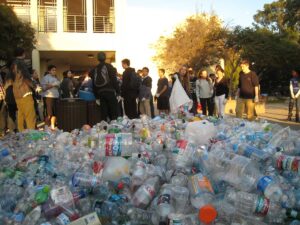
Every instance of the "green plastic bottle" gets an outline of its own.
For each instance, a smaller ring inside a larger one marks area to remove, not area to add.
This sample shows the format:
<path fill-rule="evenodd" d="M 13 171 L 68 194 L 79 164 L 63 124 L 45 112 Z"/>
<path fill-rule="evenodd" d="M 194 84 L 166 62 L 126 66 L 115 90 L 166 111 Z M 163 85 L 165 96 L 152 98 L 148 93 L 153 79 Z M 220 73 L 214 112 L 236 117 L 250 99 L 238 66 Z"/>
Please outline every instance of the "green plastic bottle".
<path fill-rule="evenodd" d="M 41 204 L 45 203 L 48 199 L 49 194 L 50 190 L 50 186 L 46 185 L 42 188 L 42 189 L 35 194 L 35 200 L 37 204 Z"/>

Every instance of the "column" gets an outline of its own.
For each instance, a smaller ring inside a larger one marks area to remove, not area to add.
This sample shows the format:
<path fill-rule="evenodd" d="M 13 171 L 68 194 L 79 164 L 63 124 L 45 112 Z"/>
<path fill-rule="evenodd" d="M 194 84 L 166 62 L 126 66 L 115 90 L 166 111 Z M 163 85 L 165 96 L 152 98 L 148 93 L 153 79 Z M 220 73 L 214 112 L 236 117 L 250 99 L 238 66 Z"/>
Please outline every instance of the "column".
<path fill-rule="evenodd" d="M 36 70 L 37 70 L 38 73 L 41 77 L 40 68 L 40 55 L 38 50 L 36 49 L 35 48 L 32 52 L 32 68 Z"/>
<path fill-rule="evenodd" d="M 31 25 L 37 32 L 38 30 L 38 4 L 37 0 L 30 0 L 30 17 Z"/>
<path fill-rule="evenodd" d="M 87 27 L 87 33 L 93 33 L 93 23 L 94 15 L 93 8 L 94 0 L 86 0 L 86 13 L 87 19 L 86 17 Z"/>
<path fill-rule="evenodd" d="M 64 25 L 63 18 L 64 20 L 63 15 L 63 0 L 57 0 L 57 10 L 56 8 L 57 12 L 57 33 L 62 33 L 63 31 L 63 23 Z"/>

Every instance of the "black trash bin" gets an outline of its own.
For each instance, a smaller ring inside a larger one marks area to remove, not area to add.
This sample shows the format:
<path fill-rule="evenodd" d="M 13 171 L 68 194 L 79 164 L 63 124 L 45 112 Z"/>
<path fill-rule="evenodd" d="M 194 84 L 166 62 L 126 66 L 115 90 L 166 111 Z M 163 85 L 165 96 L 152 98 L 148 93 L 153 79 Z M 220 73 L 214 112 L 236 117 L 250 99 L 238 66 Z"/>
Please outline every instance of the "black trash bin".
<path fill-rule="evenodd" d="M 69 132 L 75 129 L 80 128 L 85 124 L 87 123 L 87 103 L 84 101 L 80 99 L 75 99 L 69 98 L 71 99 L 61 99 L 57 101 L 56 109 L 57 119 L 58 128 Z"/>
<path fill-rule="evenodd" d="M 96 104 L 96 101 L 88 101 L 87 104 L 87 125 L 88 123 L 91 127 L 92 126 L 100 122 L 101 120 L 101 111 L 100 106 Z"/>

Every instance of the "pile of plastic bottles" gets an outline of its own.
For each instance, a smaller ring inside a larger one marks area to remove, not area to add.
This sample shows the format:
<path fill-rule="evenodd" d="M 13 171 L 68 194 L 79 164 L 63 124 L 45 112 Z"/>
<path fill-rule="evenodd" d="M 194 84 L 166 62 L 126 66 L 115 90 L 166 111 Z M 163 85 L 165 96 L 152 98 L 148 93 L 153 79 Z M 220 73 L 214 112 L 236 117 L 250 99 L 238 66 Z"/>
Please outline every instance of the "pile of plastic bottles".
<path fill-rule="evenodd" d="M 28 131 L 5 137 L 0 143 L 0 224 L 51 225 L 104 225 L 108 224 L 133 225 L 158 225 L 235 224 L 259 224 L 300 224 L 300 143 L 299 132 L 263 121 L 257 122 L 249 122 L 233 118 L 219 120 L 215 118 L 181 118 L 169 116 L 162 116 L 152 119 L 145 117 L 131 121 L 125 117 L 109 123 L 102 122 L 92 127 L 86 125 L 69 133 L 58 130 Z"/>

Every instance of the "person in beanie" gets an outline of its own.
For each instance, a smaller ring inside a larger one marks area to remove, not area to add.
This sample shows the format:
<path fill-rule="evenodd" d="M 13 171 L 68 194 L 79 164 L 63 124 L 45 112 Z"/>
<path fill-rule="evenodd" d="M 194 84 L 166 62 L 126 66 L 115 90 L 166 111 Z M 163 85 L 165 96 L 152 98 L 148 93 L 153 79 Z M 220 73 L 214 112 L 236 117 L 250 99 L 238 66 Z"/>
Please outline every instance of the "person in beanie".
<path fill-rule="evenodd" d="M 106 121 L 109 121 L 117 119 L 118 113 L 118 100 L 120 95 L 120 91 L 119 86 L 117 80 L 117 70 L 110 64 L 105 62 L 106 58 L 106 54 L 103 52 L 99 52 L 97 56 L 99 63 L 95 68 L 90 71 L 89 76 L 91 77 L 93 84 L 93 88 L 96 98 L 100 100 L 101 118 Z"/>

